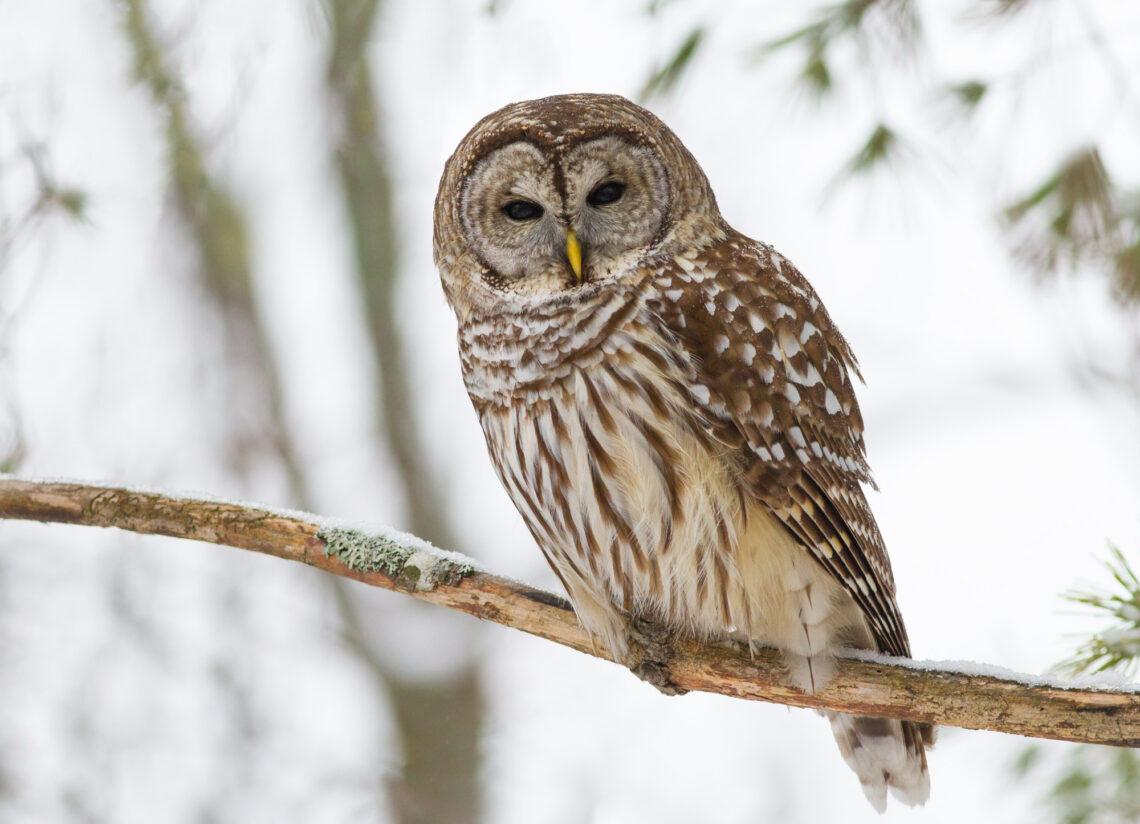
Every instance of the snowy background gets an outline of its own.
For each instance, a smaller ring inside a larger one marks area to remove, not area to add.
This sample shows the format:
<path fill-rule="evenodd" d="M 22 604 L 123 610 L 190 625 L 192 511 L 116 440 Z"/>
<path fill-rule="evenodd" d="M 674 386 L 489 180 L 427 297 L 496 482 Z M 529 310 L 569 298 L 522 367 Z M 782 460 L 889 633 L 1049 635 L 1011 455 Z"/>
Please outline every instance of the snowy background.
<path fill-rule="evenodd" d="M 1093 628 L 1058 597 L 1076 584 L 1101 581 L 1108 540 L 1128 552 L 1140 547 L 1140 431 L 1136 396 L 1092 374 L 1121 369 L 1133 355 L 1135 326 L 1095 276 L 1037 283 L 1013 261 L 993 218 L 997 205 L 1032 186 L 1058 152 L 1098 134 L 1117 112 L 1115 87 L 1100 69 L 1047 73 L 949 141 L 962 154 L 924 153 L 907 175 L 833 188 L 836 172 L 883 110 L 921 136 L 929 103 L 884 86 L 873 100 L 854 86 L 838 105 L 818 110 L 788 89 L 796 67 L 780 59 L 753 67 L 748 50 L 803 23 L 810 4 L 674 1 L 650 18 L 638 2 L 505 2 L 491 15 L 482 1 L 388 0 L 370 45 L 402 243 L 399 306 L 419 417 L 461 547 L 492 571 L 558 589 L 494 475 L 459 376 L 452 318 L 431 262 L 431 207 L 443 162 L 476 119 L 510 101 L 577 90 L 634 94 L 696 22 L 708 22 L 707 40 L 677 90 L 651 104 L 701 161 L 731 225 L 775 245 L 811 279 L 862 361 L 868 452 L 882 491 L 870 497 L 890 549 L 915 656 L 979 661 L 1040 673 L 1072 652 L 1079 633 Z M 339 637 L 330 598 L 313 570 L 233 550 L 78 528 L 0 522 L 0 817 L 9 822 L 392 821 L 383 776 L 399 773 L 403 750 L 386 705 Z M 135 84 L 118 4 L 85 0 L 0 1 L 0 217 L 16 216 L 36 186 L 20 147 L 39 142 L 53 177 L 88 194 L 85 221 L 43 220 L 0 258 L 0 384 L 27 440 L 19 475 L 94 479 L 292 504 L 271 460 L 236 469 L 218 457 L 228 421 L 259 415 L 222 377 L 226 357 L 171 209 L 161 122 L 149 96 Z M 377 648 L 399 669 L 425 679 L 475 661 L 488 702 L 479 748 L 485 821 L 512 823 L 907 821 L 1035 822 L 1043 786 L 1009 777 L 1021 739 L 946 729 L 931 756 L 932 802 L 915 812 L 894 803 L 880 820 L 839 757 L 826 723 L 808 712 L 699 694 L 669 700 L 619 668 L 502 628 L 388 605 L 399 595 L 361 590 Z M 155 0 L 154 22 L 182 79 L 211 172 L 228 184 L 249 216 L 257 305 L 281 370 L 286 416 L 320 513 L 403 527 L 405 507 L 375 426 L 376 371 L 367 347 L 344 208 L 334 177 L 324 85 L 327 27 L 317 5 L 299 1 Z M 1071 39 L 1063 13 L 1053 28 L 994 31 L 958 25 L 962 3 L 930 3 L 925 72 L 1019 64 L 1046 44 Z M 1117 165 L 1140 178 L 1136 132 L 1102 144 Z M 1108 28 L 1138 20 L 1134 3 L 1091 2 Z M 1130 50 L 1129 69 L 1140 77 L 1140 49 Z"/>

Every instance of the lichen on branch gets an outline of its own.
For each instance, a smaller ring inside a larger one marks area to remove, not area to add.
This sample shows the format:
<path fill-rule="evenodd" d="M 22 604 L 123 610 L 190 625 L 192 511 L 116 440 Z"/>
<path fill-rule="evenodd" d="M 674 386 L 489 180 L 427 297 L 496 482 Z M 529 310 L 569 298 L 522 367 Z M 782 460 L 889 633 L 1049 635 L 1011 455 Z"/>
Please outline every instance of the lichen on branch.
<path fill-rule="evenodd" d="M 371 533 L 356 529 L 327 526 L 317 530 L 316 537 L 324 542 L 326 555 L 335 556 L 356 572 L 382 572 L 409 590 L 430 591 L 441 585 L 455 586 L 475 570 L 474 563 L 448 558 L 425 542 L 421 546 L 399 541 L 388 535 Z"/>

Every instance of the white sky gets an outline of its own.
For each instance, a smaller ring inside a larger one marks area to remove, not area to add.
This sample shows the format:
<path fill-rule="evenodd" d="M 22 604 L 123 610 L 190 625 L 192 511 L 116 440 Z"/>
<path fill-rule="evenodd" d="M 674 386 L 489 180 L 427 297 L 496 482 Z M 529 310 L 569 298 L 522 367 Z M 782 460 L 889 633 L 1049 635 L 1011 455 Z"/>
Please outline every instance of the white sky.
<path fill-rule="evenodd" d="M 1007 75 L 1046 47 L 1081 41 L 1083 18 L 1059 0 L 1055 26 L 1013 26 L 999 37 L 961 20 L 962 3 L 929 2 L 930 59 L 870 93 L 852 78 L 840 106 L 820 112 L 788 92 L 791 62 L 752 69 L 745 51 L 804 20 L 808 4 L 674 1 L 650 21 L 639 2 L 502 2 L 498 17 L 483 15 L 483 2 L 388 0 L 373 47 L 404 246 L 401 304 L 423 420 L 468 552 L 494 571 L 557 588 L 486 460 L 485 445 L 460 383 L 453 324 L 431 263 L 431 206 L 443 161 L 476 119 L 509 101 L 575 90 L 633 94 L 696 20 L 710 25 L 708 42 L 675 95 L 652 106 L 684 140 L 707 171 L 726 217 L 739 230 L 777 245 L 812 280 L 862 361 L 869 456 L 882 490 L 871 499 L 893 558 L 902 608 L 918 658 L 977 660 L 1036 673 L 1069 654 L 1084 623 L 1057 596 L 1077 583 L 1102 582 L 1106 540 L 1133 554 L 1140 545 L 1140 431 L 1135 398 L 1082 375 L 1087 364 L 1122 370 L 1135 334 L 1093 277 L 1038 288 L 1009 258 L 993 217 L 1000 204 L 1042 178 L 1059 151 L 1105 135 L 1105 160 L 1140 179 L 1140 113 L 1128 110 L 1099 60 L 1080 52 L 1018 91 L 1006 88 L 974 127 L 934 126 L 930 79 L 979 72 Z M 331 612 L 309 571 L 235 552 L 59 527 L 0 524 L 4 584 L 0 602 L 0 751 L 16 799 L 4 815 L 13 822 L 75 821 L 69 787 L 114 822 L 192 821 L 221 787 L 219 821 L 371 820 L 370 769 L 396 767 L 400 755 L 359 671 L 331 641 Z M 244 484 L 216 460 L 231 406 L 217 368 L 221 348 L 201 306 L 167 197 L 161 129 L 144 91 L 133 86 L 114 4 L 80 0 L 0 1 L 0 217 L 20 210 L 30 182 L 13 154 L 23 137 L 42 140 L 57 178 L 91 195 L 88 224 L 50 223 L 0 271 L 1 361 L 29 434 L 23 474 L 82 477 L 237 495 L 284 506 L 284 483 L 267 467 Z M 1023 743 L 1007 736 L 946 730 L 931 757 L 933 797 L 926 809 L 874 815 L 837 752 L 826 724 L 809 713 L 709 696 L 666 699 L 622 670 L 513 632 L 415 614 L 389 632 L 391 653 L 413 672 L 451 666 L 469 643 L 485 663 L 492 702 L 484 749 L 489 822 L 879 821 L 1036 821 L 1032 790 L 1010 784 L 1007 768 Z M 156 1 L 216 172 L 225 176 L 249 211 L 260 303 L 283 363 L 289 413 L 324 514 L 399 525 L 402 514 L 372 429 L 374 387 L 328 146 L 320 12 L 307 2 Z M 824 189 L 882 112 L 925 149 L 915 175 L 850 187 L 822 204 Z M 1089 3 L 1137 82 L 1139 10 L 1126 0 Z M 249 774 L 218 774 L 212 755 L 235 746 L 231 727 L 250 712 L 263 737 Z M 221 706 L 206 672 L 232 665 L 253 709 Z M 378 616 L 392 616 L 388 593 L 374 592 Z"/>

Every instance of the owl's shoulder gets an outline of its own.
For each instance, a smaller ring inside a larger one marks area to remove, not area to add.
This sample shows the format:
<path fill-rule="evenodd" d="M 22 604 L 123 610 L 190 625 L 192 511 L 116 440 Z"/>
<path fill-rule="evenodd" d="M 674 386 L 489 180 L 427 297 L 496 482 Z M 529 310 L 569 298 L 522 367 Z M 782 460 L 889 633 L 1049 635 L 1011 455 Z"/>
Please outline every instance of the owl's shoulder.
<path fill-rule="evenodd" d="M 817 449 L 835 457 L 842 467 L 863 481 L 870 481 L 862 439 L 863 424 L 851 379 L 859 374 L 855 357 L 812 286 L 793 264 L 770 245 L 729 230 L 722 240 L 678 254 L 663 265 L 654 280 L 656 288 L 647 305 L 662 323 L 693 356 L 703 387 L 697 394 L 708 394 L 706 416 L 725 436 L 763 448 L 763 454 L 795 463 L 795 452 Z"/>

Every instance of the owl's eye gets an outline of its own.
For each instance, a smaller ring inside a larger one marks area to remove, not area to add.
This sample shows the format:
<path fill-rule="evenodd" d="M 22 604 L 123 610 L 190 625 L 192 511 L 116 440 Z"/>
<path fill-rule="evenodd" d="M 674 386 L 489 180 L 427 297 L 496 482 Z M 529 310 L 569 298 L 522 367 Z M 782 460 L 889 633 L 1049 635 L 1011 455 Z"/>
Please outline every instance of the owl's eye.
<path fill-rule="evenodd" d="M 617 181 L 608 181 L 595 188 L 587 197 L 587 202 L 593 206 L 597 206 L 615 202 L 621 198 L 626 188 L 624 184 Z"/>
<path fill-rule="evenodd" d="M 502 210 L 508 218 L 514 221 L 527 221 L 536 219 L 543 214 L 543 208 L 539 205 L 529 201 L 518 200 L 507 203 Z"/>

